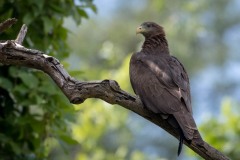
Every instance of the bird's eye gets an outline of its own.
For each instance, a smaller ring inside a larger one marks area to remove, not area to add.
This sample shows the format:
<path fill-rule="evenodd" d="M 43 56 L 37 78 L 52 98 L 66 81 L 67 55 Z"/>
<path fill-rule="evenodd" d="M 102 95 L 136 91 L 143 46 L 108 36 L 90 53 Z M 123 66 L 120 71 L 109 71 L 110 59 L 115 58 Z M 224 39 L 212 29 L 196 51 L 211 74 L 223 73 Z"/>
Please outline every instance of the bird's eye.
<path fill-rule="evenodd" d="M 147 28 L 150 28 L 152 26 L 149 24 L 147 24 Z"/>

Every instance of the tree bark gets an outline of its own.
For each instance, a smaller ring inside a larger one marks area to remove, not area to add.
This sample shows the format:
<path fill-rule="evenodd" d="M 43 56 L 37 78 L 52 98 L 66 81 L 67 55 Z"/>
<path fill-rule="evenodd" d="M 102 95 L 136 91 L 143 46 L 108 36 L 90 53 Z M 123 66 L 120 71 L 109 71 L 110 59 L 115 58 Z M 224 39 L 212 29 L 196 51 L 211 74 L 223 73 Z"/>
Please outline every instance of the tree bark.
<path fill-rule="evenodd" d="M 45 55 L 42 51 L 31 49 L 26 48 L 21 45 L 25 36 L 27 31 L 27 27 L 23 26 L 17 37 L 19 37 L 15 40 L 10 40 L 0 43 L 0 63 L 7 65 L 14 65 L 23 66 L 40 70 L 44 72 L 50 76 L 65 95 L 69 99 L 70 103 L 77 104 L 83 103 L 86 99 L 91 98 L 98 98 L 111 104 L 117 104 L 127 109 L 132 111 L 162 128 L 174 137 L 179 138 L 178 131 L 169 125 L 166 120 L 162 119 L 160 115 L 154 114 L 145 108 L 144 107 L 139 97 L 130 94 L 122 90 L 121 89 L 116 81 L 112 80 L 90 81 L 82 81 L 76 80 L 70 76 L 57 59 L 53 57 Z M 191 142 L 184 141 L 185 146 L 186 145 L 203 158 L 209 160 L 225 160 L 230 159 L 216 149 L 211 146 L 206 142 L 202 142 L 205 144 L 200 146 L 194 140 Z"/>

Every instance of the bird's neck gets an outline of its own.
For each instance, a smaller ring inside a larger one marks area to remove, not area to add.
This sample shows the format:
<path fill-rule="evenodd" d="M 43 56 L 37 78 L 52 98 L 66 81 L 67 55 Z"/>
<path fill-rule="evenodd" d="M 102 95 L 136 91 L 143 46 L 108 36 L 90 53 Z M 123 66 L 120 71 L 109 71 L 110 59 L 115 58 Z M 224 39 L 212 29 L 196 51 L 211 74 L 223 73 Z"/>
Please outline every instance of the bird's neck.
<path fill-rule="evenodd" d="M 154 53 L 169 54 L 168 43 L 165 37 L 165 35 L 156 35 L 151 37 L 145 38 L 145 40 L 142 46 L 142 51 L 149 51 L 147 52 L 156 51 L 156 50 L 158 51 Z"/>

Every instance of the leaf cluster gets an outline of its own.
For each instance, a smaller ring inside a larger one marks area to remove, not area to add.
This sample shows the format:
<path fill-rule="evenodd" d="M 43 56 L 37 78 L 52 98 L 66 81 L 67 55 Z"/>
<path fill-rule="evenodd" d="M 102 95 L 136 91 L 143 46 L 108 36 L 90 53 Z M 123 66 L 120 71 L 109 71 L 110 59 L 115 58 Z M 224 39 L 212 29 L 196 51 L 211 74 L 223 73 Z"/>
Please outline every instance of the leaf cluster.
<path fill-rule="evenodd" d="M 11 66 L 0 66 L 0 154 L 0 159 L 8 160 L 21 159 L 46 159 L 53 152 L 54 144 L 60 146 L 64 147 L 77 144 L 76 140 L 72 139 L 69 135 L 71 134 L 70 125 L 74 118 L 74 108 L 70 106 L 68 101 L 55 85 L 47 76 L 40 72 L 33 70 Z M 96 12 L 96 8 L 91 0 L 82 0 L 78 1 L 70 0 L 54 0 L 50 1 L 44 0 L 28 0 L 24 1 L 18 0 L 2 0 L 0 3 L 0 22 L 13 17 L 18 18 L 18 23 L 0 35 L 2 40 L 15 39 L 18 32 L 22 24 L 27 24 L 29 28 L 24 46 L 41 50 L 48 54 L 53 55 L 60 59 L 64 59 L 68 57 L 70 50 L 66 42 L 68 31 L 64 26 L 64 18 L 71 17 L 76 24 L 80 24 L 82 18 L 88 18 L 87 7 Z"/>

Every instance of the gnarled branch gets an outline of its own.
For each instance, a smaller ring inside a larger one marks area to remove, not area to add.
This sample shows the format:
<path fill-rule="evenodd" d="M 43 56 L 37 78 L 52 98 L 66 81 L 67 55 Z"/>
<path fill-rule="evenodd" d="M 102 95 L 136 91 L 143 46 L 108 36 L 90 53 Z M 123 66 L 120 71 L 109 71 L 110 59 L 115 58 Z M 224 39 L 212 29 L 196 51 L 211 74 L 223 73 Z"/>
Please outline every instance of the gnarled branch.
<path fill-rule="evenodd" d="M 14 41 L 9 40 L 3 43 L 0 43 L 0 63 L 7 65 L 16 65 L 28 67 L 37 69 L 42 71 L 48 74 L 55 82 L 71 103 L 76 104 L 83 103 L 86 99 L 91 98 L 98 98 L 103 100 L 111 104 L 117 104 L 127 109 L 132 111 L 148 120 L 157 125 L 165 130 L 170 134 L 177 138 L 179 136 L 177 131 L 172 127 L 168 124 L 166 120 L 144 108 L 142 103 L 140 99 L 136 96 L 131 95 L 120 88 L 117 82 L 113 80 L 91 81 L 78 81 L 71 77 L 56 58 L 46 55 L 42 52 L 37 50 L 29 49 L 22 46 Z M 186 145 L 198 154 L 205 159 L 212 160 L 227 160 L 228 158 L 220 152 L 205 142 L 203 146 L 199 146 L 194 140 L 191 142 L 184 141 L 185 145 Z M 20 31 L 18 37 L 23 37 L 22 39 L 17 38 L 17 42 L 21 43 L 24 37 L 26 33 L 26 26 L 21 28 L 25 31 Z"/>

